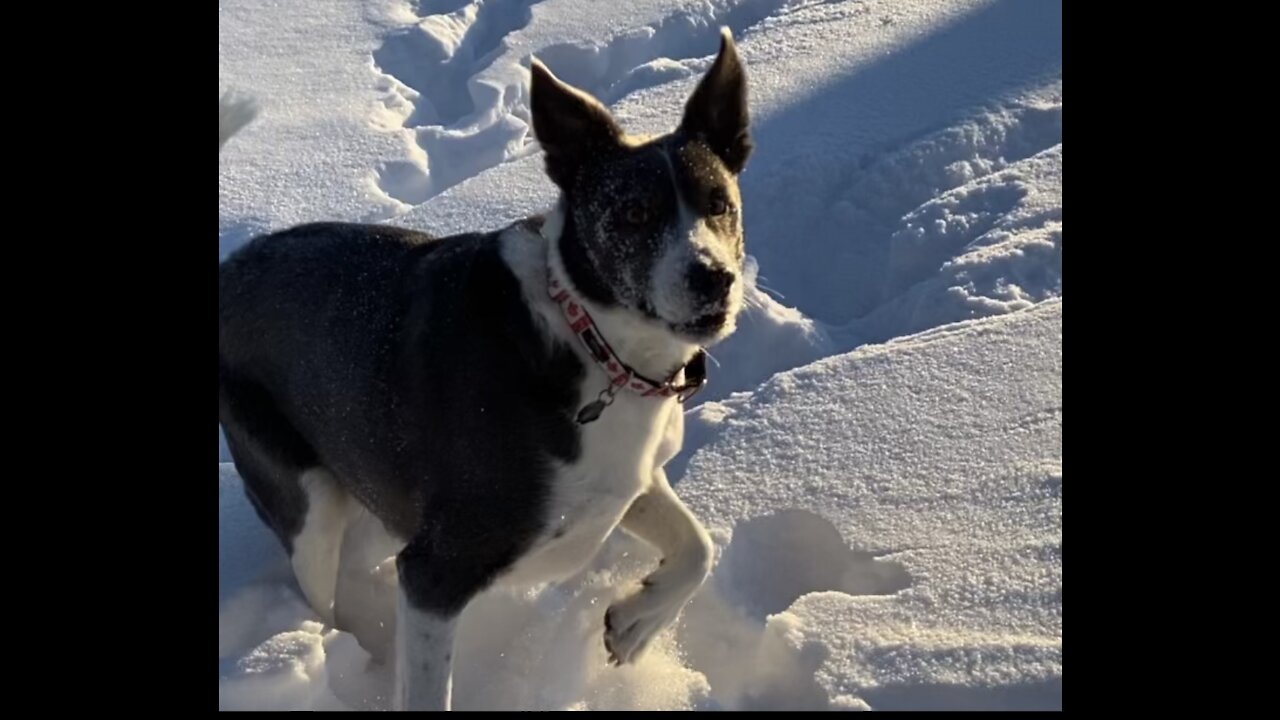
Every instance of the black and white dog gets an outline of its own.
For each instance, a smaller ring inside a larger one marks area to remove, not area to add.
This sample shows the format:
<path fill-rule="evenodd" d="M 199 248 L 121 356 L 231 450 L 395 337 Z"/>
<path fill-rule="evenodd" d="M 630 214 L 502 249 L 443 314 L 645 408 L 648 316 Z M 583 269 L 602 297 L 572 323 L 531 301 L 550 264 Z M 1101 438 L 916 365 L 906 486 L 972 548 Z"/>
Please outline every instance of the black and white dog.
<path fill-rule="evenodd" d="M 221 264 L 219 283 L 220 424 L 252 505 L 283 542 L 306 600 L 327 624 L 350 631 L 377 657 L 395 647 L 398 708 L 448 709 L 455 626 L 468 602 L 493 582 L 531 584 L 565 578 L 586 565 L 617 525 L 660 549 L 664 559 L 635 592 L 611 606 L 604 617 L 604 643 L 614 663 L 632 662 L 676 616 L 709 573 L 713 549 L 706 532 L 673 492 L 662 469 L 683 443 L 682 402 L 705 381 L 704 348 L 732 333 L 742 301 L 744 252 L 738 177 L 750 153 L 745 73 L 727 28 L 718 56 L 688 102 L 680 128 L 657 139 L 628 136 L 599 101 L 563 83 L 535 59 L 531 66 L 532 125 L 561 198 L 553 211 L 495 231 L 440 238 L 385 225 L 311 224 L 256 238 Z M 224 102 L 221 106 L 220 145 L 248 119 Z M 378 583 L 379 572 L 398 578 L 397 583 Z"/>

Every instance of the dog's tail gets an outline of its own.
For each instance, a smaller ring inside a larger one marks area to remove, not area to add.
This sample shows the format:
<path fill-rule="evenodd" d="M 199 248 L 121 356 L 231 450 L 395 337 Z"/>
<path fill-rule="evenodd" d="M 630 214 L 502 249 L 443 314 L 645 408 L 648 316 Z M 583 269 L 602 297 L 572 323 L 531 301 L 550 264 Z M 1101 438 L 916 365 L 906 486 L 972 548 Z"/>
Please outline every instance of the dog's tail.
<path fill-rule="evenodd" d="M 219 119 L 220 150 L 227 141 L 256 117 L 258 110 L 255 100 L 250 97 L 240 97 L 229 91 L 220 96 Z"/>

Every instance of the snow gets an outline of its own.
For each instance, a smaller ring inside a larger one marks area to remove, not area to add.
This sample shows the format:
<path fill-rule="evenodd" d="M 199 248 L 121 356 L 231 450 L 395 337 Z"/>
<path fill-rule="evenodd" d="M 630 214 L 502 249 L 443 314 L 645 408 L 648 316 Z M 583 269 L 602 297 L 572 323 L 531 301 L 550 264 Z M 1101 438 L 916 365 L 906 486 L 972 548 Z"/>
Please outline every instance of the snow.
<path fill-rule="evenodd" d="M 715 575 L 740 608 L 758 607 L 758 615 L 782 612 L 795 653 L 814 646 L 816 682 L 832 701 L 846 696 L 874 702 L 884 692 L 916 708 L 960 685 L 969 690 L 1034 686 L 1040 693 L 1026 702 L 1043 708 L 1061 700 L 1061 302 L 1054 299 L 1025 312 L 967 323 L 834 357 L 776 376 L 752 393 L 697 414 L 710 427 L 677 489 L 696 514 L 713 526 L 736 528 Z M 747 546 L 734 551 L 744 530 Z"/>
<path fill-rule="evenodd" d="M 491 228 L 544 209 L 555 199 L 528 124 L 527 65 L 531 55 L 604 100 L 633 133 L 670 130 L 715 49 L 718 26 L 731 26 L 749 72 L 755 153 L 742 180 L 751 284 L 739 332 L 712 350 L 711 383 L 689 414 L 685 449 L 668 467 L 676 489 L 713 533 L 720 554 L 711 578 L 670 633 L 635 667 L 608 667 L 601 638 L 603 610 L 657 560 L 650 548 L 618 532 L 590 568 L 566 583 L 517 593 L 492 591 L 466 610 L 458 636 L 453 704 L 460 709 L 1060 709 L 1061 703 L 1061 3 L 1006 0 L 543 0 L 314 1 L 305 14 L 266 0 L 220 0 L 220 86 L 257 99 L 259 117 L 224 147 L 220 159 L 220 251 L 224 255 L 257 232 L 320 219 L 383 221 L 444 233 Z M 385 709 L 392 679 L 348 635 L 323 628 L 297 596 L 283 552 L 249 505 L 220 445 L 219 509 L 220 707 L 224 709 Z"/>

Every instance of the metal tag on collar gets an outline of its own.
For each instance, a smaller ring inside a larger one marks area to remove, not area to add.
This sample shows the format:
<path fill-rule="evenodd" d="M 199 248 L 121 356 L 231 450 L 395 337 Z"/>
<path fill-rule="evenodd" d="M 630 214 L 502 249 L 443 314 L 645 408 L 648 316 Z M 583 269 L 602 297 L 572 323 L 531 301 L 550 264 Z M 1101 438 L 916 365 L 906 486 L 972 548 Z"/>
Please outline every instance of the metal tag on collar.
<path fill-rule="evenodd" d="M 587 424 L 598 419 L 606 408 L 611 405 L 617 392 L 622 386 L 618 384 L 612 384 L 600 393 L 596 400 L 582 407 L 576 417 L 578 424 Z"/>

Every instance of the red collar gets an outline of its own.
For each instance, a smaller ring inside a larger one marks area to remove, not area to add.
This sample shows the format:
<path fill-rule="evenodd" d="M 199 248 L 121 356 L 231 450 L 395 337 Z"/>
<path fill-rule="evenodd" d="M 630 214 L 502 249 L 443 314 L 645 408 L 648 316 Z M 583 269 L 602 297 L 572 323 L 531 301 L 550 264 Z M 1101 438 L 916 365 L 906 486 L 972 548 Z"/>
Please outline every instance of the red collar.
<path fill-rule="evenodd" d="M 558 305 L 570 328 L 583 344 L 589 354 L 610 379 L 610 385 L 598 395 L 597 399 L 580 410 L 577 417 L 579 423 L 584 424 L 594 421 L 613 400 L 614 396 L 623 388 L 642 396 L 664 398 L 675 396 L 681 404 L 697 393 L 707 381 L 704 349 L 699 349 L 686 366 L 677 369 L 664 381 L 654 381 L 637 372 L 619 358 L 602 334 L 582 301 L 570 290 L 568 283 L 560 281 L 549 265 L 548 272 L 548 294 Z M 675 381 L 683 369 L 687 380 L 678 386 Z"/>

